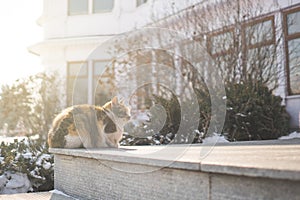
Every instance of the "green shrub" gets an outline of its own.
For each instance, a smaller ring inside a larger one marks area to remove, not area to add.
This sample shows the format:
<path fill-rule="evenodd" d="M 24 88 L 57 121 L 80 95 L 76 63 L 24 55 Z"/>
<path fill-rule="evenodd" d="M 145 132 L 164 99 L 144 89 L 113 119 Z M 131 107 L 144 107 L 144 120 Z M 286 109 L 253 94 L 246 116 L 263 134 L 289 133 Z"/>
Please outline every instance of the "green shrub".
<path fill-rule="evenodd" d="M 224 132 L 227 133 L 227 137 L 230 141 L 253 140 L 260 140 L 275 139 L 288 133 L 289 127 L 289 117 L 284 106 L 280 105 L 282 101 L 281 97 L 273 95 L 271 90 L 270 90 L 265 86 L 259 83 L 255 84 L 235 84 L 227 85 L 226 89 L 227 99 L 227 114 L 224 128 Z"/>
<path fill-rule="evenodd" d="M 134 125 L 133 123 L 129 124 L 125 127 L 125 131 L 129 134 L 124 134 L 120 145 L 146 145 L 163 144 L 167 144 L 171 142 L 174 138 L 179 128 L 181 117 L 181 109 L 178 101 L 174 95 L 173 95 L 168 99 L 158 96 L 153 96 L 152 100 L 148 99 L 148 101 L 153 101 L 152 103 L 156 105 L 149 110 L 149 115 L 150 121 L 143 123 L 138 126 Z"/>
<path fill-rule="evenodd" d="M 211 102 L 209 94 L 208 96 L 208 91 L 206 88 L 200 89 L 193 88 L 196 94 L 199 107 L 199 124 L 198 129 L 202 134 L 203 132 L 203 136 L 205 136 L 208 130 L 209 124 L 210 126 L 211 114 Z"/>
<path fill-rule="evenodd" d="M 157 132 L 159 131 L 160 135 L 164 136 L 164 138 L 167 134 L 172 133 L 170 136 L 171 141 L 174 137 L 179 128 L 181 117 L 181 112 L 180 105 L 176 97 L 177 96 L 172 95 L 170 99 L 166 99 L 159 96 L 154 96 L 154 104 L 159 105 L 158 109 L 154 109 L 150 110 L 150 117 L 151 121 L 150 126 L 147 127 L 147 129 L 156 131 Z M 165 112 L 166 116 L 162 116 L 162 109 L 160 108 L 163 108 Z M 161 127 L 160 127 L 162 123 L 165 126 Z M 161 130 L 155 130 L 158 128 L 161 128 Z"/>
<path fill-rule="evenodd" d="M 219 101 L 226 101 L 226 115 L 224 127 L 217 127 L 217 130 L 224 135 L 230 141 L 260 140 L 275 139 L 288 133 L 289 129 L 289 117 L 284 106 L 281 105 L 282 100 L 280 96 L 275 96 L 269 88 L 260 83 L 255 84 L 250 83 L 246 84 L 227 84 L 226 89 L 226 98 L 220 96 Z M 201 143 L 203 138 L 207 137 L 208 128 L 212 120 L 221 126 L 220 119 L 221 116 L 211 116 L 211 98 L 207 89 L 199 89 L 194 89 L 199 105 L 199 113 L 196 113 L 192 110 L 188 110 L 188 113 L 199 120 L 199 126 L 195 128 L 193 126 L 185 128 L 185 134 L 177 135 L 180 123 L 185 117 L 181 116 L 181 105 L 186 109 L 189 109 L 189 103 L 184 102 L 180 105 L 175 95 L 168 99 L 156 96 L 153 102 L 162 106 L 165 110 L 166 114 L 166 118 L 164 126 L 159 130 L 154 129 L 162 123 L 161 117 L 161 113 L 155 110 L 150 110 L 151 121 L 150 125 L 144 124 L 134 129 L 140 131 L 139 135 L 147 135 L 147 138 L 139 137 L 134 137 L 134 133 L 124 136 L 123 145 L 153 144 L 184 143 L 185 140 L 191 142 L 190 137 L 194 137 L 193 143 Z M 213 106 L 218 107 L 218 101 Z"/>
<path fill-rule="evenodd" d="M 175 95 L 171 95 L 169 99 L 153 95 L 153 104 L 156 105 L 149 110 L 150 121 L 136 126 L 132 124 L 127 125 L 125 130 L 129 134 L 125 134 L 121 142 L 121 145 L 147 145 L 177 143 L 189 143 L 193 142 L 196 143 L 200 142 L 203 136 L 203 133 L 198 131 L 198 125 L 195 126 L 194 119 L 198 120 L 201 115 L 193 109 L 193 106 L 191 106 L 191 102 L 185 101 L 181 102 L 181 106 Z M 184 110 L 186 114 L 182 114 L 190 116 L 181 116 L 181 111 Z M 180 131 L 180 122 L 184 122 L 181 129 L 185 131 Z"/>
<path fill-rule="evenodd" d="M 35 140 L 28 138 L 23 140 L 19 142 L 15 139 L 14 143 L 6 144 L 3 142 L 1 143 L 0 162 L 0 176 L 7 172 L 13 172 L 11 173 L 19 172 L 27 175 L 32 185 L 34 191 L 48 191 L 53 189 L 54 181 L 54 173 L 53 169 L 54 165 L 54 160 L 53 155 L 48 153 L 48 148 L 45 141 L 41 140 Z"/>

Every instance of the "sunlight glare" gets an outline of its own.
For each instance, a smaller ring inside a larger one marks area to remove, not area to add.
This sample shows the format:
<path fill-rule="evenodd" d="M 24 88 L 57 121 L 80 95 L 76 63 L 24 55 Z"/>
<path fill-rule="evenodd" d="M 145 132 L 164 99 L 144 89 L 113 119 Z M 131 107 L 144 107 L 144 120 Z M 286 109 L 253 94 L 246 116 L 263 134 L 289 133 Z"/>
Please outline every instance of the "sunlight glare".
<path fill-rule="evenodd" d="M 41 71 L 43 69 L 40 63 L 40 59 L 39 57 L 28 52 L 27 48 L 36 43 L 42 41 L 42 27 L 39 27 L 36 22 L 42 13 L 42 0 L 11 0 L 9 1 L 0 1 L 0 22 L 1 26 L 0 49 L 1 56 L 0 77 L 0 85 L 13 83 L 15 79 L 26 77 Z"/>

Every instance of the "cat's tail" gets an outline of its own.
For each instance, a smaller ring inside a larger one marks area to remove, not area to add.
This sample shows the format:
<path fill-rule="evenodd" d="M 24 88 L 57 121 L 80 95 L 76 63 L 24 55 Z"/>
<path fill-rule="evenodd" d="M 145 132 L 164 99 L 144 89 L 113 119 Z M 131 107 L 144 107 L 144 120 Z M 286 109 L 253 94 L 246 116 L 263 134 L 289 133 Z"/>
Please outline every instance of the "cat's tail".
<path fill-rule="evenodd" d="M 54 118 L 52 125 L 48 133 L 48 144 L 50 148 L 64 148 L 66 142 L 64 137 L 67 133 L 68 126 L 72 123 L 72 119 L 70 115 L 69 114 L 71 110 L 71 108 L 67 108 L 69 109 L 66 109 Z"/>

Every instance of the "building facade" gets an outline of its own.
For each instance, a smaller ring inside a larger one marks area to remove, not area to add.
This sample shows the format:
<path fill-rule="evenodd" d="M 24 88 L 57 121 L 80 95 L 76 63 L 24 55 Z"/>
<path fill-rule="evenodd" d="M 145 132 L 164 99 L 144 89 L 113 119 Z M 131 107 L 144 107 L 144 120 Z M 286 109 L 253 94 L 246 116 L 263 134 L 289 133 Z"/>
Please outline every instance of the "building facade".
<path fill-rule="evenodd" d="M 237 62 L 243 64 L 245 55 L 252 55 L 262 56 L 264 60 L 268 60 L 272 56 L 260 53 L 260 49 L 268 49 L 263 52 L 272 52 L 277 55 L 270 65 L 274 65 L 278 71 L 278 85 L 276 93 L 281 96 L 291 117 L 291 127 L 295 128 L 299 127 L 300 97 L 300 0 L 258 0 L 254 1 L 242 0 L 231 3 L 224 0 L 210 0 L 206 1 L 194 0 L 183 1 L 179 0 L 96 0 L 44 0 L 43 15 L 37 20 L 44 30 L 44 40 L 30 47 L 30 51 L 39 56 L 46 71 L 57 71 L 61 75 L 63 86 L 62 93 L 66 94 L 66 104 L 71 105 L 74 98 L 73 92 L 75 81 L 80 84 L 77 88 L 79 95 L 77 103 L 103 103 L 97 99 L 106 99 L 99 92 L 99 97 L 95 97 L 95 91 L 97 87 L 99 75 L 103 73 L 106 64 L 112 60 L 108 52 L 98 53 L 95 57 L 93 52 L 96 48 L 114 37 L 127 32 L 137 30 L 147 26 L 172 29 L 180 32 L 190 38 L 200 41 L 207 49 L 212 58 L 218 59 L 231 57 L 230 50 L 238 48 L 234 43 L 238 42 L 243 44 L 239 50 Z M 109 94 L 113 88 L 101 88 L 102 92 Z M 250 61 L 246 66 L 255 66 L 254 61 Z M 224 16 L 213 17 L 221 13 Z M 253 33 L 250 38 L 249 32 Z"/>

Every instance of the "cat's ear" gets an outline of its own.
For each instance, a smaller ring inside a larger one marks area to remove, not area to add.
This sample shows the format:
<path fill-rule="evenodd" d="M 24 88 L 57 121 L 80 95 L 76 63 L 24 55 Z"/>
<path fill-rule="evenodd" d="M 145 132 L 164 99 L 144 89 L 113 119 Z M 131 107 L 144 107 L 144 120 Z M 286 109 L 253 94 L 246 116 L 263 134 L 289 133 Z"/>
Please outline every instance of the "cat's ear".
<path fill-rule="evenodd" d="M 116 96 L 112 98 L 111 103 L 112 101 L 112 106 L 117 105 L 119 104 L 118 97 Z"/>

